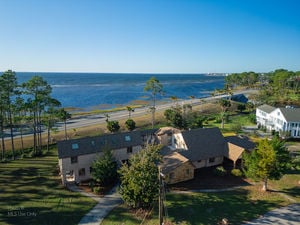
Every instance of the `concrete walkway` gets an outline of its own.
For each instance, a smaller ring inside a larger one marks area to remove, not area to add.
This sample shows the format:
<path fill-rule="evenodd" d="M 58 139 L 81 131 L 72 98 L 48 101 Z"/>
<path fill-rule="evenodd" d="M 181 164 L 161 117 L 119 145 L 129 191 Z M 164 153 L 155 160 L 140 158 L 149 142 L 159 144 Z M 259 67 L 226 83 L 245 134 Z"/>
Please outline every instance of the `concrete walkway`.
<path fill-rule="evenodd" d="M 111 190 L 109 194 L 105 195 L 104 197 L 100 197 L 91 193 L 87 193 L 78 188 L 76 185 L 71 185 L 67 187 L 72 191 L 79 192 L 83 195 L 91 198 L 98 202 L 98 204 L 89 212 L 83 217 L 79 223 L 79 225 L 99 225 L 112 209 L 122 203 L 122 200 L 119 194 L 116 192 L 117 186 L 116 186 Z"/>
<path fill-rule="evenodd" d="M 243 225 L 263 225 L 267 224 L 278 225 L 299 225 L 300 223 L 300 204 L 291 204 L 291 205 L 273 210 L 263 215 L 262 217 L 245 224 Z"/>

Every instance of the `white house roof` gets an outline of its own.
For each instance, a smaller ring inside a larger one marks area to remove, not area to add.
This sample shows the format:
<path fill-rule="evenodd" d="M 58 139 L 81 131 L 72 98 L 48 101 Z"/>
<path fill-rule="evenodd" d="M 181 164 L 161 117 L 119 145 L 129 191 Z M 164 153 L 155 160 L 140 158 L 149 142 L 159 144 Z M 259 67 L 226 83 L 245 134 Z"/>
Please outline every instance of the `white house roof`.
<path fill-rule="evenodd" d="M 262 111 L 267 112 L 265 113 L 270 113 L 276 109 L 276 108 L 266 104 L 262 105 L 256 108 L 259 109 Z"/>
<path fill-rule="evenodd" d="M 286 121 L 291 122 L 300 122 L 300 108 L 279 108 L 279 109 L 284 117 L 285 117 Z"/>

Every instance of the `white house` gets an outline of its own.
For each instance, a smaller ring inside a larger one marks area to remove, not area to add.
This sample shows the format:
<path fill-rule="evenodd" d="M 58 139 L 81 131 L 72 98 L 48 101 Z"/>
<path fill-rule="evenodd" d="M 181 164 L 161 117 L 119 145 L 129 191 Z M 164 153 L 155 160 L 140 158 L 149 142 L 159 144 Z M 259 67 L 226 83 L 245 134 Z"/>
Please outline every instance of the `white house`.
<path fill-rule="evenodd" d="M 280 136 L 285 136 L 287 135 L 296 138 L 300 138 L 300 108 L 294 108 L 290 107 L 282 108 L 275 108 L 271 106 L 266 105 L 262 105 L 256 109 L 256 116 L 257 124 L 263 126 L 264 126 L 269 130 L 274 130 L 279 132 Z"/>

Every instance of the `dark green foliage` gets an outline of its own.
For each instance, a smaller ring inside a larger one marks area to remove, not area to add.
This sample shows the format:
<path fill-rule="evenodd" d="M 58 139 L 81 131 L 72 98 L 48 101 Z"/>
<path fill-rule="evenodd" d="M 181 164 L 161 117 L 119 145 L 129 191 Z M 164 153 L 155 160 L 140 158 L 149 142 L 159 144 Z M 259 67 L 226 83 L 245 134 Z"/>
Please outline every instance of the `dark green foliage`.
<path fill-rule="evenodd" d="M 242 111 L 246 110 L 246 105 L 241 103 L 239 104 L 238 104 L 237 108 L 240 112 L 244 112 Z"/>
<path fill-rule="evenodd" d="M 217 176 L 225 176 L 227 172 L 224 168 L 223 166 L 219 166 L 215 168 L 217 169 L 214 170 L 214 174 Z"/>
<path fill-rule="evenodd" d="M 169 109 L 165 110 L 164 115 L 170 125 L 172 126 L 180 129 L 185 128 L 186 123 L 180 110 L 176 109 L 172 108 L 174 109 Z"/>
<path fill-rule="evenodd" d="M 158 177 L 158 165 L 161 160 L 161 156 L 159 152 L 161 147 L 157 145 L 149 145 L 144 149 L 143 149 L 138 153 L 132 156 L 129 160 L 129 164 L 123 164 L 119 171 L 120 178 L 121 182 L 120 189 L 120 193 L 125 203 L 131 207 L 136 208 L 147 208 L 153 205 L 153 203 L 157 200 L 159 188 Z"/>
<path fill-rule="evenodd" d="M 267 190 L 267 179 L 273 179 L 277 180 L 281 178 L 286 170 L 291 166 L 289 153 L 284 145 L 284 142 L 277 137 L 273 137 L 273 138 L 270 142 L 266 139 L 260 141 L 257 149 L 253 150 L 250 154 L 246 153 L 243 154 L 244 166 L 245 166 L 244 171 L 245 175 L 256 180 L 260 179 L 264 181 L 264 185 L 263 190 Z"/>
<path fill-rule="evenodd" d="M 117 121 L 107 121 L 107 129 L 112 133 L 118 132 L 120 128 L 119 122 Z"/>
<path fill-rule="evenodd" d="M 125 123 L 127 129 L 130 131 L 134 130 L 136 128 L 136 124 L 134 120 L 132 119 L 128 119 Z"/>
<path fill-rule="evenodd" d="M 115 180 L 117 176 L 117 164 L 113 156 L 111 151 L 109 149 L 105 149 L 102 155 L 100 156 L 93 162 L 92 167 L 92 175 L 93 179 L 102 185 L 106 185 L 109 184 Z"/>

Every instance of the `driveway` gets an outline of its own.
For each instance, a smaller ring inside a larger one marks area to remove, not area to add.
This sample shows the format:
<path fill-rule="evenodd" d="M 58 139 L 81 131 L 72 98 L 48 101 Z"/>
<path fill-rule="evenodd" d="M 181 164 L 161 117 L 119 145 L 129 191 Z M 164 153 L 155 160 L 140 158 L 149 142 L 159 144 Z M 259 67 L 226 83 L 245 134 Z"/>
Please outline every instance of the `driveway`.
<path fill-rule="evenodd" d="M 267 213 L 261 217 L 248 223 L 244 224 L 245 225 L 262 225 L 266 224 L 279 225 L 299 225 L 300 223 L 300 205 L 299 203 L 297 204 L 292 204 L 286 207 L 279 208 L 271 211 Z"/>

